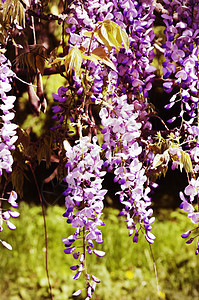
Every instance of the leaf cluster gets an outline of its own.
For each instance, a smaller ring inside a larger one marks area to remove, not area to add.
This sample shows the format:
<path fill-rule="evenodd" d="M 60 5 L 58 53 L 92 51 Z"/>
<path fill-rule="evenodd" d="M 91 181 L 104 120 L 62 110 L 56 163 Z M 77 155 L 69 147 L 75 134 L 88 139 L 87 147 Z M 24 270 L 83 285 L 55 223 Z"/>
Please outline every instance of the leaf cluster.
<path fill-rule="evenodd" d="M 1 6 L 0 9 L 0 43 L 4 44 L 6 40 L 7 36 L 7 31 L 9 28 L 9 23 L 8 21 L 4 19 L 3 12 L 3 10 Z"/>
<path fill-rule="evenodd" d="M 7 23 L 12 24 L 14 23 L 14 21 L 19 25 L 23 27 L 25 27 L 25 9 L 23 5 L 20 0 L 6 0 L 3 5 L 3 21 Z"/>
<path fill-rule="evenodd" d="M 35 74 L 37 73 L 37 69 L 41 72 L 42 76 L 44 72 L 45 62 L 47 59 L 47 50 L 43 45 L 37 44 L 35 45 L 30 46 L 30 51 L 28 52 L 23 53 L 16 57 L 15 62 L 15 64 L 19 64 L 22 69 L 28 68 L 26 69 L 30 70 L 31 68 L 33 69 Z"/>
<path fill-rule="evenodd" d="M 178 164 L 181 172 L 184 169 L 186 173 L 194 173 L 191 159 L 189 153 L 188 153 L 181 148 L 179 141 L 179 137 L 175 137 L 173 133 L 169 134 L 167 138 L 163 138 L 159 132 L 156 137 L 157 141 L 152 145 L 151 144 L 150 148 L 155 155 L 154 158 L 153 163 L 151 167 L 151 177 L 155 180 L 160 177 L 161 177 L 161 175 L 165 176 L 167 172 L 169 162 L 176 162 L 178 168 Z"/>
<path fill-rule="evenodd" d="M 28 164 L 30 163 L 35 166 L 40 164 L 43 159 L 46 163 L 46 167 L 49 168 L 51 161 L 51 154 L 53 153 L 52 146 L 52 136 L 47 134 L 39 139 L 39 140 L 35 142 L 31 142 L 30 136 L 27 132 L 20 128 L 18 128 L 18 138 L 15 151 L 13 152 L 14 164 L 13 171 L 11 175 L 11 179 L 13 187 L 18 194 L 22 197 L 23 195 L 23 189 L 24 179 L 25 177 L 28 181 L 27 172 L 29 169 Z"/>
<path fill-rule="evenodd" d="M 95 29 L 95 34 L 99 42 L 107 47 L 109 51 L 110 52 L 113 47 L 116 49 L 117 53 L 118 54 L 120 50 L 122 43 L 124 48 L 128 51 L 129 45 L 129 41 L 128 36 L 125 30 L 120 27 L 119 25 L 112 21 L 108 19 L 106 19 L 103 21 L 98 22 L 100 26 Z"/>
<path fill-rule="evenodd" d="M 109 52 L 113 47 L 116 49 L 117 55 L 122 46 L 128 51 L 129 45 L 129 41 L 128 36 L 125 30 L 121 29 L 119 25 L 112 21 L 108 20 L 104 20 L 103 22 L 97 22 L 99 23 L 94 31 L 88 31 L 84 33 L 85 36 L 91 38 L 90 43 L 91 43 L 94 35 L 102 46 L 95 48 L 91 53 L 89 48 L 88 52 L 82 47 L 78 48 L 76 44 L 65 57 L 56 58 L 52 63 L 52 65 L 56 65 L 64 62 L 66 72 L 71 73 L 73 69 L 77 75 L 81 74 L 82 68 L 81 70 L 83 59 L 92 61 L 97 64 L 103 63 L 104 64 L 112 69 L 117 72 L 116 68 L 112 61 L 109 59 L 108 55 L 103 47 L 106 46 Z"/>

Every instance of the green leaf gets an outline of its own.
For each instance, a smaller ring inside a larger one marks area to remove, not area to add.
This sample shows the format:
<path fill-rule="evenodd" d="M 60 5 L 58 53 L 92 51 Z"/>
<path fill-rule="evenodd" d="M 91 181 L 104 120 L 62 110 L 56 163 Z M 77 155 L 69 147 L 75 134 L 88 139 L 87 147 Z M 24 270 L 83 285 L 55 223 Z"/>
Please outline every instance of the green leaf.
<path fill-rule="evenodd" d="M 122 46 L 122 42 L 124 47 L 128 52 L 129 45 L 129 41 L 127 33 L 126 34 L 125 30 L 121 29 L 119 25 L 112 21 L 108 19 L 102 22 L 98 22 L 102 25 L 96 29 L 95 32 L 97 38 L 100 43 L 106 45 L 109 51 L 109 53 L 113 46 L 115 48 L 117 52 L 117 54 Z"/>
<path fill-rule="evenodd" d="M 152 168 L 154 169 L 161 165 L 164 161 L 164 155 L 162 154 L 156 154 L 156 156 L 154 158 L 153 164 Z"/>
<path fill-rule="evenodd" d="M 95 56 L 91 53 L 91 55 L 89 56 L 86 55 L 82 53 L 83 54 L 81 54 L 83 59 L 87 59 L 92 61 L 97 64 L 99 64 L 99 61 L 97 61 L 101 59 L 99 58 L 100 59 L 95 58 L 97 57 Z"/>
<path fill-rule="evenodd" d="M 181 156 L 180 161 L 186 172 L 191 173 L 195 172 L 193 170 L 192 162 L 190 157 L 188 153 L 182 150 L 181 152 Z M 182 167 L 181 169 L 180 167 L 181 171 L 182 171 Z M 179 166 L 181 167 L 181 165 Z"/>
<path fill-rule="evenodd" d="M 24 172 L 21 168 L 17 168 L 14 170 L 13 171 L 11 175 L 12 184 L 14 189 L 21 198 L 23 196 L 23 192 L 24 176 Z"/>
<path fill-rule="evenodd" d="M 74 48 L 70 50 L 69 54 L 66 57 L 64 65 L 65 64 L 66 71 L 72 72 L 73 69 L 77 75 L 80 75 L 80 73 L 82 62 L 82 54 L 80 50 L 79 50 L 77 46 L 74 47 Z"/>

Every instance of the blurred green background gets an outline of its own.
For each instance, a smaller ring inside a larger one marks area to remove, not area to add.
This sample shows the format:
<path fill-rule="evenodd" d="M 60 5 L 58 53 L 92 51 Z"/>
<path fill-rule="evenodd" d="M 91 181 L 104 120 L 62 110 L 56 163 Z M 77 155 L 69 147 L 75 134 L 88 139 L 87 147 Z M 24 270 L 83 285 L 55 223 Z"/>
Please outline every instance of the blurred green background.
<path fill-rule="evenodd" d="M 111 208 L 105 208 L 103 217 L 106 225 L 102 228 L 104 243 L 95 247 L 106 252 L 104 258 L 99 258 L 94 255 L 89 256 L 88 264 L 89 272 L 102 280 L 98 285 L 93 299 L 100 300 L 114 299 L 119 300 L 148 299 L 195 300 L 199 299 L 199 257 L 195 255 L 196 243 L 187 245 L 180 235 L 189 229 L 191 225 L 185 214 L 180 211 L 160 210 L 152 231 L 156 237 L 155 243 L 152 247 L 157 267 L 160 292 L 158 296 L 154 269 L 149 247 L 144 237 L 140 238 L 138 244 L 133 244 L 132 239 L 128 237 L 128 232 L 122 218 L 117 217 L 119 210 Z M 20 217 L 12 222 L 18 227 L 15 231 L 11 231 L 4 227 L 0 237 L 13 245 L 12 252 L 1 246 L 0 257 L 0 300 L 12 300 L 51 299 L 48 290 L 45 268 L 45 252 L 43 219 L 40 207 L 21 202 L 19 207 Z M 48 239 L 49 271 L 55 300 L 63 300 L 72 299 L 71 294 L 84 286 L 84 279 L 82 275 L 78 281 L 72 279 L 74 273 L 68 268 L 76 263 L 72 256 L 64 254 L 64 246 L 62 239 L 74 232 L 63 217 L 64 208 L 56 205 L 47 207 L 46 212 Z M 80 296 L 73 299 L 86 299 L 82 293 L 83 298 Z"/>

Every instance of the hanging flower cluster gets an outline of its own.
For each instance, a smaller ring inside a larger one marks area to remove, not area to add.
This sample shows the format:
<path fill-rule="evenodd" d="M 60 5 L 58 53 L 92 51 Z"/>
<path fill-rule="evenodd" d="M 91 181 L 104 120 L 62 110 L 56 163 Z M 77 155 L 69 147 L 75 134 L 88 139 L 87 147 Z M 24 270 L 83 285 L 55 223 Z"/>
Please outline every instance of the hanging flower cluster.
<path fill-rule="evenodd" d="M 151 225 L 154 222 L 155 218 L 151 217 L 153 210 L 148 208 L 151 203 L 148 193 L 150 192 L 150 188 L 146 186 L 147 177 L 145 174 L 145 170 L 139 160 L 139 156 L 142 152 L 142 147 L 138 144 L 137 140 L 140 136 L 141 123 L 138 118 L 139 114 L 136 108 L 136 104 L 128 104 L 126 95 L 113 99 L 111 111 L 105 107 L 100 110 L 100 115 L 103 127 L 102 133 L 104 134 L 104 143 L 102 146 L 105 152 L 106 159 L 104 163 L 108 170 L 113 170 L 115 176 L 114 181 L 119 183 L 121 185 L 120 200 L 125 207 L 120 214 L 126 216 L 127 227 L 129 230 L 129 236 L 134 235 L 133 239 L 134 243 L 138 241 L 139 231 L 145 233 L 146 240 L 150 243 L 154 242 L 154 235 L 150 232 L 152 228 Z M 139 229 L 136 228 L 136 223 L 138 223 Z"/>
<path fill-rule="evenodd" d="M 189 183 L 184 192 L 180 192 L 180 197 L 182 201 L 181 208 L 188 213 L 188 217 L 194 224 L 199 223 L 199 213 L 195 206 L 199 196 L 198 191 L 198 174 L 199 168 L 198 161 L 198 139 L 199 135 L 198 120 L 198 94 L 199 84 L 198 80 L 199 70 L 198 58 L 199 54 L 198 41 L 199 36 L 198 21 L 198 14 L 199 4 L 194 1 L 188 1 L 182 0 L 174 1 L 164 0 L 165 8 L 169 13 L 162 15 L 166 27 L 165 31 L 166 41 L 163 46 L 165 50 L 165 60 L 163 64 L 163 71 L 164 79 L 167 79 L 175 77 L 175 80 L 167 81 L 163 84 L 166 92 L 171 92 L 174 86 L 174 85 L 179 87 L 178 92 L 170 98 L 170 103 L 164 107 L 168 109 L 180 102 L 181 111 L 179 117 L 181 120 L 181 126 L 176 132 L 177 135 L 183 137 L 183 142 L 186 146 L 186 151 L 192 160 L 193 168 L 191 168 L 188 178 Z M 192 231 L 196 230 L 198 227 L 193 229 L 182 235 L 183 238 L 188 237 Z M 175 115 L 172 119 L 168 120 L 170 124 L 178 118 Z M 198 235 L 196 235 L 187 241 L 187 243 L 191 243 Z"/>
<path fill-rule="evenodd" d="M 11 80 L 14 74 L 10 68 L 11 64 L 4 55 L 5 54 L 0 53 L 0 93 L 1 101 L 0 108 L 2 112 L 1 117 L 2 123 L 1 121 L 0 136 L 0 175 L 1 177 L 4 169 L 8 173 L 12 172 L 13 157 L 11 151 L 15 149 L 14 143 L 16 142 L 17 138 L 16 132 L 17 126 L 16 124 L 12 123 L 12 121 L 15 115 L 13 111 L 14 104 L 15 98 L 14 96 L 8 96 L 7 94 L 11 89 Z M 4 230 L 3 229 L 3 222 L 5 221 L 9 229 L 13 230 L 17 227 L 9 221 L 10 217 L 14 218 L 19 216 L 18 212 L 10 210 L 5 210 L 0 206 L 0 231 Z M 11 204 L 12 207 L 17 208 L 18 204 L 16 203 L 17 195 L 15 191 L 12 191 L 7 201 Z M 11 245 L 4 241 L 0 240 L 3 245 L 7 248 L 11 250 L 12 249 Z M 2 204 L 2 201 L 7 199 L 2 198 L 0 201 L 0 204 Z"/>
<path fill-rule="evenodd" d="M 52 129 L 60 131 L 67 123 L 67 119 L 70 115 L 71 126 L 76 126 L 80 138 L 72 148 L 68 143 L 66 147 L 66 167 L 68 175 L 64 178 L 69 188 L 64 192 L 66 209 L 64 216 L 76 231 L 73 235 L 63 239 L 66 247 L 65 254 L 72 254 L 79 262 L 70 269 L 77 271 L 73 278 L 78 280 L 83 270 L 86 277 L 87 287 L 87 297 L 91 298 L 96 285 L 100 280 L 89 274 L 86 267 L 86 254 L 94 253 L 99 256 L 104 256 L 104 252 L 94 249 L 94 242 L 102 243 L 102 236 L 98 226 L 104 225 L 100 218 L 102 213 L 104 196 L 106 191 L 102 189 L 102 177 L 108 172 L 113 172 L 115 176 L 114 181 L 119 183 L 121 187 L 119 195 L 124 208 L 119 215 L 123 215 L 129 231 L 129 236 L 133 236 L 133 242 L 138 242 L 138 237 L 141 231 L 149 244 L 153 244 L 155 237 L 151 232 L 154 219 L 149 195 L 150 191 L 144 166 L 145 160 L 141 159 L 141 153 L 145 153 L 145 146 L 142 142 L 141 132 L 152 128 L 147 112 L 148 102 L 148 92 L 152 87 L 152 81 L 155 69 L 151 64 L 154 56 L 153 47 L 153 40 L 155 36 L 152 28 L 154 20 L 153 9 L 153 1 L 110 1 L 99 0 L 95 1 L 86 1 L 82 4 L 74 0 L 70 6 L 70 15 L 66 19 L 67 27 L 66 31 L 69 35 L 69 53 L 66 57 L 65 65 L 68 69 L 67 77 L 68 83 L 66 87 L 59 87 L 58 94 L 52 93 L 56 104 L 53 108 L 54 118 L 59 123 Z M 101 39 L 100 26 L 119 28 L 118 26 L 128 34 L 129 47 L 125 37 L 120 44 L 109 39 L 107 43 Z M 92 105 L 101 105 L 99 116 L 102 127 L 103 141 L 101 148 L 97 139 L 94 130 L 98 130 L 92 111 Z M 78 60 L 75 66 L 72 56 L 77 54 Z M 74 296 L 80 295 L 82 289 L 74 293 Z M 95 55 L 99 55 L 102 60 L 97 61 Z M 85 131 L 88 125 L 93 131 Z M 82 65 L 77 64 L 81 61 Z"/>
<path fill-rule="evenodd" d="M 185 112 L 193 119 L 196 115 L 196 111 L 198 99 L 197 95 L 199 86 L 198 83 L 198 57 L 199 53 L 198 44 L 199 31 L 198 26 L 198 10 L 199 6 L 193 1 L 172 1 L 164 0 L 166 8 L 169 14 L 164 14 L 162 15 L 165 25 L 166 25 L 165 34 L 167 40 L 163 46 L 165 49 L 165 61 L 163 64 L 163 74 L 165 79 L 175 76 L 175 81 L 164 82 L 164 85 L 167 92 L 171 91 L 174 84 L 180 86 L 180 91 L 171 99 L 171 103 L 168 108 L 174 105 L 178 101 L 182 102 L 181 112 L 180 116 L 182 119 Z"/>
<path fill-rule="evenodd" d="M 93 253 L 98 256 L 104 256 L 105 252 L 95 249 L 94 242 L 103 243 L 102 234 L 98 226 L 104 225 L 101 219 L 104 197 L 107 191 L 102 188 L 102 177 L 106 174 L 102 170 L 103 160 L 100 158 L 101 148 L 97 143 L 97 138 L 94 136 L 91 144 L 89 137 L 84 136 L 79 141 L 78 140 L 73 148 L 65 141 L 66 154 L 67 160 L 66 167 L 68 171 L 68 174 L 65 179 L 68 187 L 64 193 L 65 199 L 66 211 L 63 216 L 67 218 L 67 223 L 71 224 L 72 227 L 76 229 L 75 233 L 67 238 L 64 238 L 63 241 L 66 247 L 64 251 L 67 255 L 72 253 L 75 259 L 80 260 L 77 264 L 71 267 L 72 270 L 77 271 L 73 278 L 77 280 L 80 276 L 82 271 L 85 271 L 87 287 L 87 294 L 90 299 L 95 289 L 96 283 L 101 282 L 93 275 L 90 276 L 87 270 L 85 257 L 86 253 L 90 255 Z M 74 294 L 77 295 L 83 290 L 79 290 Z"/>
<path fill-rule="evenodd" d="M 195 6 L 189 1 L 172 1 L 164 0 L 166 13 L 162 15 L 166 27 L 165 31 L 166 41 L 163 46 L 165 58 L 163 65 L 164 87 L 166 92 L 171 92 L 174 85 L 179 87 L 178 92 L 170 98 L 170 103 L 165 108 L 171 108 L 176 102 L 181 102 L 181 125 L 164 139 L 159 132 L 155 138 L 148 133 L 147 139 L 145 132 L 149 133 L 152 128 L 148 111 L 149 105 L 148 99 L 156 68 L 152 64 L 154 56 L 153 46 L 155 35 L 153 31 L 154 19 L 154 1 L 112 1 L 98 0 L 81 3 L 74 0 L 70 6 L 71 13 L 66 19 L 67 27 L 66 31 L 69 36 L 69 53 L 66 57 L 65 65 L 68 69 L 67 77 L 68 83 L 66 87 L 60 87 L 57 94 L 53 94 L 56 104 L 53 108 L 54 114 L 53 118 L 60 123 L 53 129 L 58 130 L 67 124 L 70 116 L 71 125 L 77 128 L 80 139 L 73 147 L 66 145 L 67 173 L 66 180 L 68 187 L 64 193 L 66 201 L 66 211 L 64 215 L 72 226 L 76 228 L 76 233 L 63 240 L 66 246 L 65 253 L 72 254 L 74 258 L 78 260 L 78 264 L 70 267 L 77 272 L 73 278 L 78 280 L 83 270 L 86 276 L 87 288 L 87 299 L 91 298 L 92 294 L 99 279 L 89 275 L 86 266 L 86 254 L 93 254 L 103 256 L 104 252 L 93 249 L 93 241 L 102 242 L 101 233 L 97 227 L 104 224 L 100 219 L 102 213 L 105 191 L 100 188 L 105 171 L 114 173 L 114 181 L 120 185 L 119 198 L 124 207 L 118 215 L 125 217 L 126 225 L 133 242 L 138 242 L 139 234 L 143 233 L 149 245 L 154 243 L 155 236 L 151 232 L 154 220 L 150 197 L 151 186 L 156 187 L 150 174 L 155 173 L 157 177 L 168 170 L 168 163 L 172 161 L 172 169 L 184 168 L 188 175 L 189 184 L 180 195 L 182 202 L 181 208 L 185 210 L 193 223 L 198 223 L 199 217 L 195 207 L 195 199 L 198 195 L 198 181 L 197 177 L 199 156 L 198 147 L 198 138 L 199 132 L 196 120 L 198 80 L 198 42 L 197 18 L 190 15 L 196 15 Z M 113 37 L 108 35 L 107 27 L 114 31 L 118 26 L 128 34 L 128 43 L 125 37 L 118 43 Z M 100 106 L 100 126 L 96 124 L 92 109 L 94 105 Z M 96 133 L 100 129 L 104 139 L 100 148 Z M 198 227 L 183 234 L 182 238 L 186 238 Z M 72 55 L 77 55 L 78 59 L 75 64 L 71 59 Z M 188 245 L 195 239 L 197 235 L 187 241 Z M 79 289 L 73 296 L 79 295 L 83 289 Z M 184 144 L 179 144 L 182 136 Z M 175 117 L 168 122 L 175 121 Z"/>

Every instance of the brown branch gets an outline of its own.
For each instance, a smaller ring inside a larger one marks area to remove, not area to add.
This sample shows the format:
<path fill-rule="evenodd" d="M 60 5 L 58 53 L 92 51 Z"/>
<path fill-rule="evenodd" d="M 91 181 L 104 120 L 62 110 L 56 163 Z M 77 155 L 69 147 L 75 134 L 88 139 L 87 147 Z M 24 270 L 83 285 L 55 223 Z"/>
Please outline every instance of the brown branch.
<path fill-rule="evenodd" d="M 44 225 L 45 245 L 45 250 L 46 248 L 45 255 L 46 272 L 48 283 L 49 288 L 50 292 L 51 298 L 53 300 L 52 287 L 51 287 L 49 274 L 48 267 L 48 260 L 47 239 L 47 229 L 45 215 L 44 207 L 43 203 L 42 198 L 38 184 L 35 174 L 35 173 L 31 164 L 28 160 L 27 163 L 29 166 L 31 171 L 34 178 L 34 179 L 36 186 L 39 198 L 42 210 L 43 219 Z"/>
<path fill-rule="evenodd" d="M 63 22 L 67 16 L 68 12 L 69 14 L 69 9 L 67 9 L 64 11 L 59 15 L 47 14 L 43 14 L 41 11 L 39 14 L 33 10 L 31 9 L 27 9 L 26 12 L 27 14 L 36 18 L 44 20 L 49 22 L 51 21 L 55 21 L 57 20 L 60 25 Z"/>
<path fill-rule="evenodd" d="M 179 85 L 176 83 L 176 79 L 168 79 L 158 78 L 154 78 L 153 81 L 153 87 L 163 87 L 163 83 L 168 82 L 172 82 L 174 87 Z M 43 75 L 46 76 L 55 74 L 59 74 L 65 72 L 65 67 L 66 66 L 62 65 L 60 67 L 56 69 L 52 67 L 50 68 L 45 68 L 44 71 Z M 20 78 L 24 78 L 27 74 L 27 70 L 25 69 L 13 69 L 13 72 Z M 30 75 L 34 76 L 35 74 L 33 70 L 30 70 Z"/>

